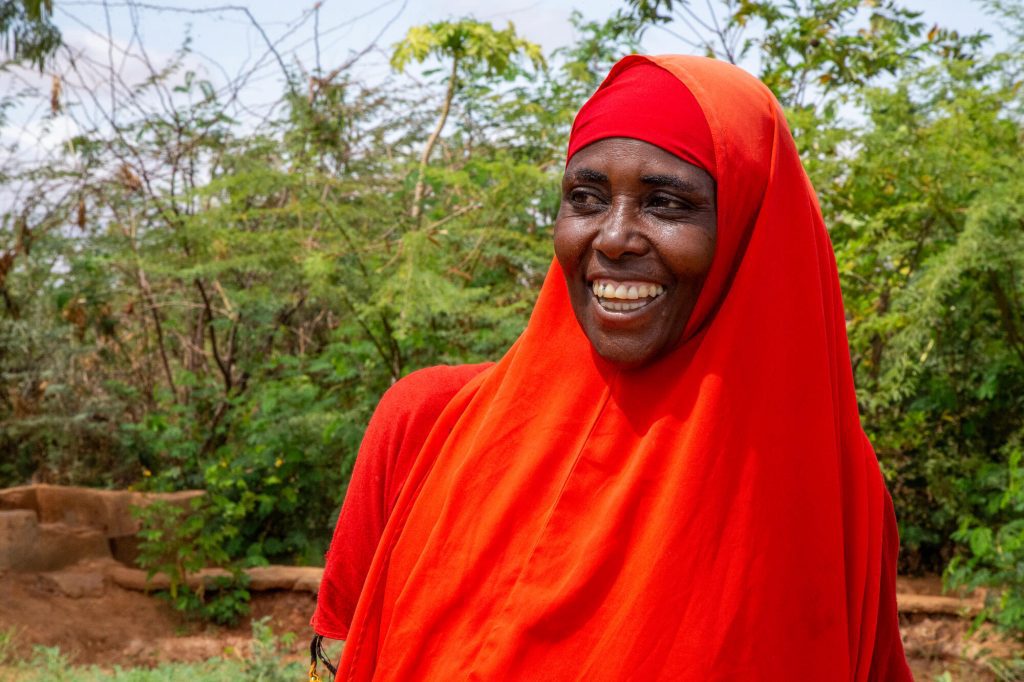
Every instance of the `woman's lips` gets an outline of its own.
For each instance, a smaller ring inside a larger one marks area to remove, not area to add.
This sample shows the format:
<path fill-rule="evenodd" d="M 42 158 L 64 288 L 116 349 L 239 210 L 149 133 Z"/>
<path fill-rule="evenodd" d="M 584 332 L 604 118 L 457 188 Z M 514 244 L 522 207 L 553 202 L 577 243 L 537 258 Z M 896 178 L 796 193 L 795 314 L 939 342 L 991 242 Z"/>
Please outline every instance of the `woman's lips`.
<path fill-rule="evenodd" d="M 646 307 L 664 293 L 664 287 L 657 283 L 645 281 L 623 281 L 606 278 L 597 278 L 590 283 L 590 287 L 597 303 L 602 309 L 612 312 L 633 312 Z"/>

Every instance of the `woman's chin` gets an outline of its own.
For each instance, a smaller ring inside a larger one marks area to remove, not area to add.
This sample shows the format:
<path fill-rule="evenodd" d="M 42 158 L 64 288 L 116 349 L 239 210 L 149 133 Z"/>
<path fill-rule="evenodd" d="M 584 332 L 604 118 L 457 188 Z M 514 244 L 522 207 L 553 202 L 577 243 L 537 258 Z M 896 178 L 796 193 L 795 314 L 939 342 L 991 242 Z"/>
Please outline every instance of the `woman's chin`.
<path fill-rule="evenodd" d="M 640 368 L 651 363 L 659 356 L 661 348 L 640 340 L 627 338 L 618 339 L 605 334 L 596 339 L 588 335 L 595 352 L 605 361 L 621 370 L 631 370 Z"/>

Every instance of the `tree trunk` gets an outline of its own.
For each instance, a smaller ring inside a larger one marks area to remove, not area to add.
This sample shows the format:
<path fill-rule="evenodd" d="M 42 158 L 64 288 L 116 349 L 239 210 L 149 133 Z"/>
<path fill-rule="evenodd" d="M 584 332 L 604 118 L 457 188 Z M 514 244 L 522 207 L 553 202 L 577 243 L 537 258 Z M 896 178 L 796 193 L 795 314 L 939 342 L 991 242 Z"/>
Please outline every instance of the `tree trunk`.
<path fill-rule="evenodd" d="M 425 189 L 425 174 L 428 160 L 445 124 L 449 114 L 454 95 L 457 79 L 458 57 L 454 57 L 445 99 L 437 124 L 427 141 L 420 159 L 413 199 L 410 211 L 410 217 L 416 221 L 416 227 L 420 226 L 422 219 L 422 202 Z"/>

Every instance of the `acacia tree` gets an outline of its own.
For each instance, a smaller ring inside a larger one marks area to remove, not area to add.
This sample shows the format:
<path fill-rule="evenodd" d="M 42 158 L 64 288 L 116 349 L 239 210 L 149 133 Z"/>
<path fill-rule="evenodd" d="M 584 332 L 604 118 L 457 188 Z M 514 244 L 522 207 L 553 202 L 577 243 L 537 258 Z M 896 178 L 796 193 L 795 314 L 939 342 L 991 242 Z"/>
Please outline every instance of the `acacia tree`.
<path fill-rule="evenodd" d="M 19 253 L 2 280 L 7 303 L 0 329 L 4 350 L 0 365 L 6 389 L 0 396 L 0 448 L 11 454 L 0 462 L 4 482 L 44 481 L 173 489 L 198 486 L 211 493 L 198 513 L 206 542 L 190 544 L 224 551 L 206 560 L 316 560 L 324 544 L 359 437 L 377 398 L 390 383 L 421 365 L 495 357 L 519 332 L 547 258 L 546 212 L 535 210 L 531 198 L 547 183 L 545 149 L 524 152 L 474 128 L 466 108 L 451 104 L 451 137 L 433 142 L 445 152 L 435 180 L 446 188 L 431 204 L 430 222 L 414 230 L 408 214 L 407 170 L 420 156 L 427 125 L 414 102 L 353 81 L 343 68 L 317 78 L 307 97 L 287 88 L 282 109 L 253 135 L 226 113 L 233 93 L 223 93 L 182 68 L 180 61 L 155 69 L 145 84 L 121 91 L 117 126 L 90 126 L 45 163 L 10 178 L 22 188 L 17 211 L 5 212 L 0 253 Z M 490 60 L 474 61 L 486 46 L 474 46 L 457 71 L 479 88 L 494 87 L 488 105 L 514 119 L 511 54 L 503 64 L 498 43 Z M 93 92 L 68 78 L 68 97 L 91 98 Z M 511 36 L 488 27 L 478 35 Z"/>
<path fill-rule="evenodd" d="M 436 124 L 423 147 L 416 173 L 416 181 L 409 212 L 411 217 L 420 225 L 427 164 L 447 121 L 461 78 L 471 80 L 479 78 L 512 80 L 523 73 L 517 62 L 524 58 L 536 69 L 544 67 L 545 62 L 539 46 L 518 36 L 511 22 L 505 30 L 497 30 L 488 23 L 467 18 L 456 21 L 444 21 L 411 28 L 404 40 L 396 44 L 391 60 L 394 69 L 402 71 L 413 61 L 421 63 L 430 58 L 450 61 L 446 83 L 446 90 Z"/>

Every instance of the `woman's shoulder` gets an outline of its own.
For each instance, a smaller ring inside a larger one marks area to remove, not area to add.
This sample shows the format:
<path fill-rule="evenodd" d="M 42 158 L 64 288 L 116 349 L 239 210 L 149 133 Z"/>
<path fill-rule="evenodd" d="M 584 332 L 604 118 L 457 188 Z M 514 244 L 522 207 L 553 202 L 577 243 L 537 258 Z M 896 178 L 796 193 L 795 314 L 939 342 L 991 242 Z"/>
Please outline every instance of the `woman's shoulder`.
<path fill-rule="evenodd" d="M 437 365 L 413 372 L 395 382 L 382 396 L 378 409 L 397 410 L 404 412 L 418 409 L 437 402 L 441 402 L 441 409 L 474 377 L 495 364 L 493 363 L 481 363 L 477 365 Z"/>
<path fill-rule="evenodd" d="M 356 467 L 375 472 L 372 477 L 383 494 L 384 508 L 388 515 L 414 461 L 435 423 L 450 401 L 468 382 L 493 365 L 493 362 L 469 365 L 443 365 L 424 368 L 411 373 L 394 384 L 381 398 L 364 435 Z M 357 482 L 353 473 L 353 485 Z"/>
<path fill-rule="evenodd" d="M 397 382 L 383 395 L 366 430 L 331 545 L 312 623 L 316 633 L 337 639 L 346 639 L 361 589 L 384 529 L 415 459 L 435 422 L 448 403 L 468 382 L 494 364 L 483 364 L 428 367 L 411 373 Z"/>
<path fill-rule="evenodd" d="M 458 365 L 437 365 L 416 370 L 398 381 L 385 392 L 378 405 L 375 416 L 385 416 L 398 419 L 419 416 L 436 418 L 452 398 L 472 379 L 482 372 L 493 366 L 493 362 Z"/>

